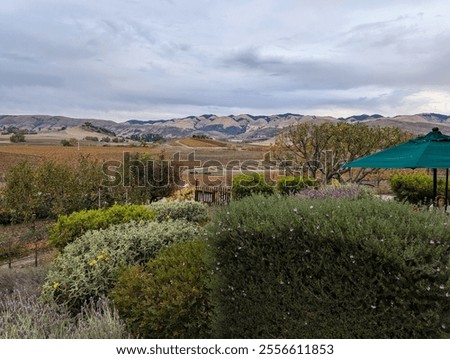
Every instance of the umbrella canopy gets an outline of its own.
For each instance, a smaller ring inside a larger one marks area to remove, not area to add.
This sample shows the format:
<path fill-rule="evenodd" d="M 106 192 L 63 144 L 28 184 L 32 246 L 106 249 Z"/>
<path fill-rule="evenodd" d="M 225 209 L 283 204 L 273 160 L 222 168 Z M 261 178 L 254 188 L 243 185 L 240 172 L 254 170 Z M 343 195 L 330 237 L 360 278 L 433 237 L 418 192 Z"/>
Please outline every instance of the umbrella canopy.
<path fill-rule="evenodd" d="M 443 168 L 450 168 L 450 136 L 444 135 L 440 132 L 438 128 L 433 128 L 433 131 L 424 136 L 415 138 L 404 143 L 355 160 L 344 165 L 343 167 L 374 168 L 430 168 L 434 169 Z"/>
<path fill-rule="evenodd" d="M 437 186 L 437 169 L 447 169 L 446 191 L 445 194 L 447 198 L 448 186 L 448 168 L 450 168 L 450 136 L 444 135 L 440 132 L 438 128 L 433 128 L 433 130 L 425 136 L 421 136 L 401 144 L 358 159 L 343 165 L 343 167 L 351 168 L 355 167 L 360 168 L 426 168 L 433 169 L 433 194 L 436 198 Z"/>

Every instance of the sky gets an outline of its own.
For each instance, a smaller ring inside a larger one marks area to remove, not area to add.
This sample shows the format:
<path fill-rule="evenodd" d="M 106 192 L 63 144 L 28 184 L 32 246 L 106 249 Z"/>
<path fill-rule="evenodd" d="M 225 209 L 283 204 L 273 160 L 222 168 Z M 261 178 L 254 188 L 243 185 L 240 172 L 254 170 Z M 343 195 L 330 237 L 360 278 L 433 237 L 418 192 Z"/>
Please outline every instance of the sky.
<path fill-rule="evenodd" d="M 450 115 L 450 2 L 443 0 L 410 1 L 398 0 L 226 0 L 1 0 L 0 8 L 0 114 L 35 114 L 107 119 L 120 122 L 131 119 L 154 120 L 205 114 L 225 115 L 247 113 L 255 115 L 269 115 L 289 112 L 303 114 L 342 117 L 365 113 L 378 113 L 387 116 L 434 112 Z"/>

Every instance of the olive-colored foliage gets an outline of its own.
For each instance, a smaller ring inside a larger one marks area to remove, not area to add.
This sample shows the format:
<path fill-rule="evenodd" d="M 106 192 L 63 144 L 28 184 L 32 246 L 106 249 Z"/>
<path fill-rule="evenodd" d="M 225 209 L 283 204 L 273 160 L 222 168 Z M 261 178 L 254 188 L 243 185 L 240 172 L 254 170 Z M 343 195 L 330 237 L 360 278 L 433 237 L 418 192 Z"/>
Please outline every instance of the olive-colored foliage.
<path fill-rule="evenodd" d="M 291 126 L 282 131 L 276 140 L 271 151 L 274 157 L 279 160 L 290 161 L 294 169 L 298 167 L 303 171 L 303 175 L 315 178 L 319 178 L 328 183 L 331 179 L 335 178 L 341 181 L 344 174 L 353 182 L 360 182 L 366 178 L 368 174 L 373 173 L 374 169 L 356 169 L 342 168 L 342 164 L 352 161 L 359 157 L 368 155 L 374 152 L 400 143 L 410 139 L 411 135 L 395 127 L 369 127 L 363 124 L 350 124 L 345 122 L 316 124 L 311 122 Z"/>
<path fill-rule="evenodd" d="M 414 212 L 409 205 L 372 199 L 356 200 L 337 199 L 329 200 L 310 200 L 291 197 L 271 197 L 254 196 L 235 202 L 217 214 L 209 228 L 214 255 L 216 259 L 213 293 L 215 311 L 214 336 L 222 338 L 439 338 L 447 335 L 450 327 L 450 311 L 449 252 L 450 234 L 447 215 L 427 212 Z"/>
<path fill-rule="evenodd" d="M 269 195 L 274 193 L 275 186 L 269 183 L 263 175 L 259 173 L 251 173 L 247 174 L 242 174 L 234 176 L 232 182 L 232 199 L 239 199 L 256 193 L 261 194 Z"/>
<path fill-rule="evenodd" d="M 97 298 L 108 293 L 114 287 L 121 268 L 131 265 L 141 265 L 146 263 L 155 256 L 160 249 L 171 243 L 187 241 L 196 238 L 202 238 L 206 235 L 204 229 L 186 221 L 168 221 L 166 222 L 144 222 L 138 223 L 132 222 L 119 225 L 114 225 L 106 229 L 87 232 L 65 247 L 58 257 L 54 261 L 43 288 L 43 298 L 50 301 L 55 301 L 60 304 L 67 304 L 70 309 L 75 312 L 79 311 L 84 302 L 92 298 Z"/>
<path fill-rule="evenodd" d="M 59 216 L 57 221 L 50 231 L 49 242 L 54 247 L 61 249 L 88 231 L 91 230 L 105 229 L 112 225 L 126 223 L 133 221 L 148 221 L 154 218 L 154 211 L 147 207 L 142 205 L 119 205 L 118 204 L 109 208 L 92 210 L 84 210 L 67 215 Z"/>
<path fill-rule="evenodd" d="M 115 305 L 135 336 L 146 338 L 171 339 L 204 339 L 210 337 L 210 327 L 212 310 L 209 300 L 208 280 L 211 272 L 208 268 L 206 259 L 207 249 L 206 242 L 202 239 L 173 244 L 160 251 L 153 260 L 149 261 L 146 266 L 134 266 L 127 269 L 120 277 L 115 288 L 111 294 Z"/>
<path fill-rule="evenodd" d="M 290 195 L 295 194 L 299 192 L 303 189 L 310 187 L 314 187 L 318 185 L 317 180 L 310 178 L 305 178 L 301 176 L 284 176 L 278 179 L 276 187 L 278 192 L 283 195 Z"/>
<path fill-rule="evenodd" d="M 26 142 L 25 134 L 23 132 L 19 131 L 10 136 L 10 141 L 13 143 Z"/>
<path fill-rule="evenodd" d="M 171 195 L 175 189 L 173 169 L 170 167 L 170 163 L 164 159 L 164 154 L 160 154 L 157 158 L 145 153 L 129 153 L 125 152 L 123 160 L 118 167 L 111 171 L 105 168 L 105 173 L 112 177 L 103 182 L 103 186 L 109 188 L 109 195 L 113 197 L 116 201 L 122 203 L 147 204 L 157 200 Z"/>
<path fill-rule="evenodd" d="M 204 204 L 199 202 L 189 201 L 183 201 L 179 202 L 154 202 L 149 206 L 152 210 L 156 212 L 156 216 L 157 220 L 162 221 L 170 219 L 174 220 L 177 219 L 183 219 L 192 222 L 201 224 L 205 224 L 208 220 L 208 207 Z"/>
<path fill-rule="evenodd" d="M 25 160 L 10 168 L 6 178 L 7 182 L 4 192 L 4 204 L 9 210 L 14 212 L 19 218 L 29 219 L 33 213 L 39 218 L 55 218 L 60 214 L 67 214 L 79 210 L 92 208 L 97 203 L 97 192 L 102 178 L 101 169 L 98 163 L 85 157 L 80 157 L 77 166 L 74 168 L 51 161 L 47 161 L 36 167 Z"/>
<path fill-rule="evenodd" d="M 390 182 L 391 188 L 396 197 L 400 201 L 407 201 L 416 204 L 431 204 L 433 201 L 433 181 L 432 176 L 422 173 L 418 173 L 414 174 L 395 174 L 391 177 Z M 438 179 L 438 193 L 445 194 L 445 183 L 442 179 Z"/>

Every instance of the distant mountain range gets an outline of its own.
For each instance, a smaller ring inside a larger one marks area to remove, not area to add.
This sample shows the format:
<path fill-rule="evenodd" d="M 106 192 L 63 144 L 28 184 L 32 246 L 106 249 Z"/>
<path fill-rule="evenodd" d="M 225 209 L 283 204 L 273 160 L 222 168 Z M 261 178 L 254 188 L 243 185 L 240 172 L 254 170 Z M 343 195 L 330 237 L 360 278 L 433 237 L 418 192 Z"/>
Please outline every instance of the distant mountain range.
<path fill-rule="evenodd" d="M 369 126 L 395 126 L 415 134 L 426 134 L 434 127 L 438 126 L 443 133 L 450 134 L 450 116 L 433 113 L 424 113 L 413 115 L 401 115 L 388 118 L 378 114 L 366 115 L 368 114 L 357 115 L 345 118 L 337 118 L 329 116 L 320 116 L 286 113 L 274 115 L 260 115 L 256 116 L 248 114 L 221 116 L 210 114 L 165 120 L 147 121 L 133 119 L 122 123 L 107 120 L 72 118 L 60 116 L 32 115 L 6 115 L 0 116 L 0 129 L 4 131 L 11 127 L 36 132 L 56 131 L 73 127 L 78 127 L 88 122 L 94 126 L 113 132 L 119 136 L 129 137 L 136 135 L 156 134 L 166 138 L 172 138 L 189 137 L 193 135 L 204 135 L 218 139 L 230 139 L 242 141 L 260 141 L 270 139 L 276 136 L 282 128 L 299 123 L 308 122 L 322 123 L 327 122 L 337 123 L 341 121 L 351 123 L 363 123 Z"/>

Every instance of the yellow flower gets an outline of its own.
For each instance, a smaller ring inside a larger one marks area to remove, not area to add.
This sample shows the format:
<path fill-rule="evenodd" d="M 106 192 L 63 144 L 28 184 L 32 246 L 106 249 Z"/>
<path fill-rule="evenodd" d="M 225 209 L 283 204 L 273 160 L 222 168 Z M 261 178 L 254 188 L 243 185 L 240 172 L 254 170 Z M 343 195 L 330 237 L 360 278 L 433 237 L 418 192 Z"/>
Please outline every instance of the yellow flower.
<path fill-rule="evenodd" d="M 53 288 L 56 289 L 60 286 L 60 283 L 56 282 L 53 283 Z"/>
<path fill-rule="evenodd" d="M 94 259 L 90 261 L 89 264 L 90 266 L 94 266 L 97 262 L 97 261 L 98 260 Z"/>
<path fill-rule="evenodd" d="M 105 255 L 101 254 L 97 256 L 97 260 L 101 260 L 105 257 L 103 256 Z"/>

